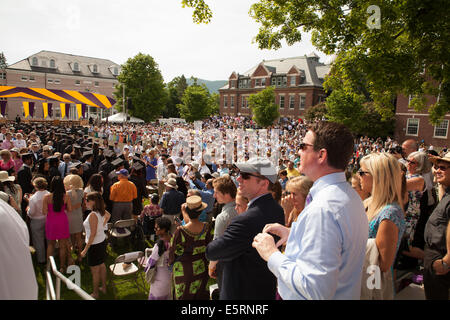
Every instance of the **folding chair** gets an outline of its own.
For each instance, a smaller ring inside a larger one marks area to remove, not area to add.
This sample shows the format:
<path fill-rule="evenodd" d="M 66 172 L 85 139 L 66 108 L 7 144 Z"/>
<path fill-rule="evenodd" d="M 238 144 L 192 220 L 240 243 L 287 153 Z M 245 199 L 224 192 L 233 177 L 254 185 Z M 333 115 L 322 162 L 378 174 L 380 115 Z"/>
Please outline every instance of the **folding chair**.
<path fill-rule="evenodd" d="M 133 281 L 140 292 L 141 288 L 145 293 L 145 281 L 143 278 L 143 270 L 141 263 L 144 258 L 144 252 L 140 251 L 134 251 L 136 252 L 131 252 L 120 255 L 115 259 L 114 264 L 110 265 L 109 268 L 111 272 L 111 276 L 108 284 L 113 286 L 114 296 L 116 296 L 117 290 L 117 284 L 132 281 Z M 130 263 L 130 266 L 126 269 L 122 268 L 124 263 Z M 127 279 L 121 281 L 113 280 L 116 278 L 122 278 L 127 277 Z M 140 275 L 142 283 L 143 284 L 139 284 L 138 279 Z M 136 261 L 136 264 L 132 263 Z"/>
<path fill-rule="evenodd" d="M 117 244 L 118 244 L 115 240 L 122 239 L 131 235 L 131 233 L 130 229 L 135 227 L 137 222 L 133 219 L 128 219 L 126 220 L 119 220 L 112 224 L 110 222 L 108 225 L 108 240 L 111 246 L 116 253 L 117 251 Z"/>

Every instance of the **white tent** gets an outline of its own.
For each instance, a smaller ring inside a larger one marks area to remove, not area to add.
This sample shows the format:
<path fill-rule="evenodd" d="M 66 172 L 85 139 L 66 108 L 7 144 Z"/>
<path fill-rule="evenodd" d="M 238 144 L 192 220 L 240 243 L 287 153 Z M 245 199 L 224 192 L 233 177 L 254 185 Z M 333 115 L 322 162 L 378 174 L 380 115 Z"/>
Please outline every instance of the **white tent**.
<path fill-rule="evenodd" d="M 114 123 L 120 123 L 124 122 L 126 118 L 125 113 L 120 112 L 110 116 L 107 118 L 104 118 L 101 120 L 106 122 L 108 118 L 108 123 L 109 122 Z M 131 119 L 126 122 L 135 123 L 144 123 L 145 121 L 141 119 L 133 117 L 131 117 L 129 118 Z"/>

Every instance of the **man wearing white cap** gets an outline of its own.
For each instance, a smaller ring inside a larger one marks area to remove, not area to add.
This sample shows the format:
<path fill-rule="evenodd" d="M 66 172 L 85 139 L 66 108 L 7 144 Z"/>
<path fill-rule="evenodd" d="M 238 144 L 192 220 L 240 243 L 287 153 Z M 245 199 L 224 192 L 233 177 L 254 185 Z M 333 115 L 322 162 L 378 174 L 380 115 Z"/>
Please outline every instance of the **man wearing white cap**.
<path fill-rule="evenodd" d="M 247 299 L 270 300 L 275 298 L 276 288 L 276 278 L 269 270 L 265 262 L 252 247 L 253 238 L 266 224 L 273 223 L 284 224 L 284 218 L 283 209 L 273 198 L 270 191 L 272 186 L 277 181 L 277 173 L 275 168 L 269 160 L 260 158 L 254 158 L 245 163 L 237 163 L 236 166 L 240 169 L 239 184 L 239 192 L 250 200 L 247 211 L 234 218 L 222 236 L 216 239 L 209 244 L 206 251 L 207 258 L 211 261 L 220 260 L 223 267 L 223 281 L 220 291 L 220 300 L 236 299 L 241 300 Z"/>

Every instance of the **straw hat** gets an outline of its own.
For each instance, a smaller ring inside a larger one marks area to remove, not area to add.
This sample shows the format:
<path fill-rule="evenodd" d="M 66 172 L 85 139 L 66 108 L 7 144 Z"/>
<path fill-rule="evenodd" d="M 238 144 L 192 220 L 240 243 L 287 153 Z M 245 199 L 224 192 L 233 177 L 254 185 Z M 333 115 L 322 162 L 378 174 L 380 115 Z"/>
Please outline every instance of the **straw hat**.
<path fill-rule="evenodd" d="M 207 206 L 207 204 L 203 202 L 200 196 L 191 196 L 186 199 L 186 203 L 188 208 L 193 211 L 200 211 L 204 210 Z"/>
<path fill-rule="evenodd" d="M 176 179 L 172 178 L 171 178 L 164 184 L 168 187 L 176 189 L 178 188 L 176 181 Z"/>
<path fill-rule="evenodd" d="M 444 155 L 444 157 L 433 156 L 429 156 L 429 160 L 434 164 L 438 161 L 443 161 L 450 162 L 450 152 L 448 152 L 448 153 Z"/>
<path fill-rule="evenodd" d="M 15 177 L 13 176 L 9 176 L 7 171 L 0 171 L 0 182 L 11 181 L 15 181 Z"/>

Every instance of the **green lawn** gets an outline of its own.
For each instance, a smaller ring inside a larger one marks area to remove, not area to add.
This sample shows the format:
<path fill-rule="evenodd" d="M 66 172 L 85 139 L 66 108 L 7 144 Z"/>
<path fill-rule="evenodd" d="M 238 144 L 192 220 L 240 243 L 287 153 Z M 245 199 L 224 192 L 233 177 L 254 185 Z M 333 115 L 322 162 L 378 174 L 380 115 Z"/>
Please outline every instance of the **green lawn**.
<path fill-rule="evenodd" d="M 131 280 L 117 285 L 117 295 L 114 297 L 114 292 L 111 286 L 108 286 L 106 295 L 100 292 L 99 300 L 145 300 L 148 298 L 149 284 L 139 279 L 140 283 L 145 283 L 145 292 L 138 290 L 134 282 Z M 41 265 L 37 264 L 35 256 L 33 254 L 33 262 L 39 289 L 38 300 L 46 300 L 46 267 Z M 89 294 L 92 294 L 92 278 L 89 266 L 87 264 L 87 258 L 84 258 L 80 265 L 81 271 L 81 288 Z M 82 300 L 74 291 L 68 289 L 65 284 L 61 283 L 61 300 Z M 114 260 L 119 254 L 113 251 L 110 245 L 107 246 L 107 258 L 105 263 L 107 270 L 107 284 L 111 276 L 109 266 L 114 263 Z M 126 239 L 120 239 L 116 251 L 121 254 L 126 252 L 133 251 L 128 245 L 127 247 Z M 56 291 L 56 277 L 52 274 L 53 283 Z M 59 259 L 56 254 L 55 259 L 57 267 L 59 266 Z M 129 278 L 122 277 L 117 280 L 121 281 Z M 146 242 L 147 246 L 151 248 L 151 243 Z M 71 275 L 67 274 L 68 278 Z"/>

